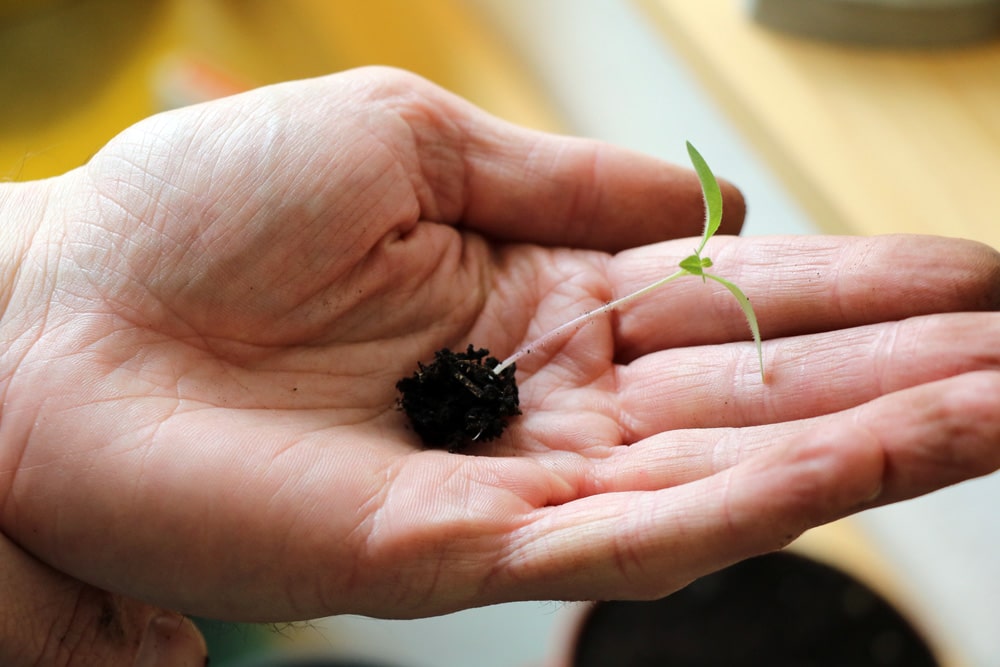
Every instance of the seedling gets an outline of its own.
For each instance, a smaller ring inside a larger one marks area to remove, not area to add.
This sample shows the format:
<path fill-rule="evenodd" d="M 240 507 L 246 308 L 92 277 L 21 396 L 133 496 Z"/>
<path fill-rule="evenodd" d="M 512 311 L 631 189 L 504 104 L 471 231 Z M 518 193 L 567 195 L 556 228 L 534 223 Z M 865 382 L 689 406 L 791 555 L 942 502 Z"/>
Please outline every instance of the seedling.
<path fill-rule="evenodd" d="M 688 141 L 687 150 L 700 182 L 706 207 L 706 220 L 701 240 L 694 253 L 681 260 L 676 271 L 646 286 L 583 314 L 548 332 L 502 361 L 488 355 L 488 350 L 475 348 L 470 344 L 464 353 L 455 353 L 447 349 L 438 351 L 429 367 L 418 363 L 418 372 L 396 383 L 401 395 L 399 406 L 408 416 L 415 430 L 427 446 L 447 448 L 455 452 L 473 440 L 488 441 L 500 436 L 512 417 L 520 414 L 515 374 L 517 361 L 558 341 L 604 314 L 611 312 L 681 277 L 690 275 L 719 283 L 736 298 L 748 322 L 756 347 L 762 382 L 765 376 L 759 327 L 750 301 L 741 289 L 733 283 L 706 270 L 713 266 L 712 260 L 702 254 L 708 241 L 718 230 L 722 220 L 722 194 L 716 178 L 698 151 Z"/>

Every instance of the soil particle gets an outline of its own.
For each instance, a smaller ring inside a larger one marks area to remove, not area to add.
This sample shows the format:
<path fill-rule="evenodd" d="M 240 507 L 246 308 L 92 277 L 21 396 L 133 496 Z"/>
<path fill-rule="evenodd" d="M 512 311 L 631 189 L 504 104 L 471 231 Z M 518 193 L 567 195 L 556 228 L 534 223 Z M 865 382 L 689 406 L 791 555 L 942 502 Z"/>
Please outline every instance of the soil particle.
<path fill-rule="evenodd" d="M 508 425 L 510 418 L 520 414 L 518 392 L 515 380 L 515 366 L 511 365 L 498 374 L 492 371 L 500 362 L 489 354 L 489 350 L 469 345 L 465 352 L 454 352 L 446 348 L 436 352 L 433 362 L 428 365 L 418 364 L 418 370 L 411 376 L 399 380 L 396 386 L 400 394 L 398 405 L 407 415 L 414 429 L 426 446 L 458 452 L 473 441 L 490 441 L 500 436 Z"/>

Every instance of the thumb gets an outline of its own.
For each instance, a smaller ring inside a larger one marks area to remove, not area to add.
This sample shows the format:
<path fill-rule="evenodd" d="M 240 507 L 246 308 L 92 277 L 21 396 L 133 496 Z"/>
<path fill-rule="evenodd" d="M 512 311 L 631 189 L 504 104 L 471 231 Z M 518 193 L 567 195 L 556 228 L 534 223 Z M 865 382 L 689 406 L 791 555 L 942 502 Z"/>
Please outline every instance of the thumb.
<path fill-rule="evenodd" d="M 189 620 L 178 614 L 162 611 L 140 602 L 105 592 L 73 579 L 40 563 L 0 533 L 0 665 L 15 667 L 31 665 L 64 665 L 68 667 L 195 667 L 207 665 L 207 649 L 201 634 Z"/>

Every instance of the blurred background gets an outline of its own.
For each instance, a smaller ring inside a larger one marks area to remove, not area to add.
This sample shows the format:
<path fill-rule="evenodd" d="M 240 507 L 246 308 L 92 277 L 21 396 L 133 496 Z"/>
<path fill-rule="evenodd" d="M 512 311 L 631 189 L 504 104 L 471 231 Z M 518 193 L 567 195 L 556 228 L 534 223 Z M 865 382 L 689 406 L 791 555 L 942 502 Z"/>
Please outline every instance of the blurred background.
<path fill-rule="evenodd" d="M 0 180 L 25 180 L 57 175 L 82 164 L 119 130 L 150 114 L 286 79 L 318 75 L 366 64 L 393 65 L 413 70 L 509 120 L 542 129 L 596 137 L 685 164 L 684 140 L 692 140 L 717 172 L 740 185 L 750 205 L 745 234 L 929 232 L 969 237 L 1000 247 L 1000 224 L 992 201 L 1000 188 L 1000 48 L 988 31 L 978 31 L 975 41 L 924 48 L 897 42 L 890 46 L 809 40 L 751 15 L 762 4 L 712 0 L 298 0 L 0 0 Z M 795 547 L 843 566 L 898 600 L 932 637 L 947 665 L 1000 666 L 1000 476 L 994 475 L 893 507 L 873 511 L 809 534 Z M 579 608 L 556 603 L 519 603 L 418 621 L 387 622 L 351 617 L 321 620 L 309 626 L 260 629 L 204 623 L 213 643 L 213 665 L 233 665 L 263 650 L 315 652 L 380 660 L 403 667 L 512 667 L 547 664 L 559 652 Z"/>

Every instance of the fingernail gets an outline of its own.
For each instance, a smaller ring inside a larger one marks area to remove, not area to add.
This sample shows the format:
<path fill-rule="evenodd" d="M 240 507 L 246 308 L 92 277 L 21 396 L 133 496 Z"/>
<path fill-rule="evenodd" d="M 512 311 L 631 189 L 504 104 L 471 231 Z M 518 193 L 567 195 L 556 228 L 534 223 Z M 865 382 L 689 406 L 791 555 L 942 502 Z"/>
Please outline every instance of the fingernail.
<path fill-rule="evenodd" d="M 194 624 L 188 619 L 179 615 L 164 614 L 153 618 L 147 628 L 134 667 L 204 667 L 207 663 L 207 648 L 204 638 Z"/>

